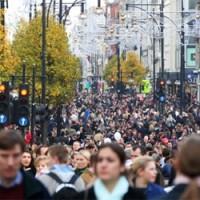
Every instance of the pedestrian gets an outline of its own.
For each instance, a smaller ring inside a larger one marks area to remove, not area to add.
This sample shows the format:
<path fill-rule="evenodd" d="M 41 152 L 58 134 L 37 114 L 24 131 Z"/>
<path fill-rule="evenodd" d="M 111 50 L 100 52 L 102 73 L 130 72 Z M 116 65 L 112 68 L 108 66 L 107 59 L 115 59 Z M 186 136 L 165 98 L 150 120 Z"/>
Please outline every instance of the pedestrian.
<path fill-rule="evenodd" d="M 67 148 L 65 146 L 61 145 L 54 145 L 50 147 L 49 147 L 47 155 L 48 155 L 49 163 L 49 172 L 42 175 L 39 177 L 38 178 L 46 187 L 48 190 L 51 196 L 53 196 L 56 192 L 57 189 L 60 184 L 54 177 L 49 174 L 52 173 L 56 175 L 63 183 L 66 183 L 70 181 L 74 176 L 75 175 L 76 176 L 71 166 L 69 165 L 68 164 L 68 157 L 69 157 Z M 74 186 L 78 192 L 84 189 L 85 187 L 84 183 L 82 179 L 78 177 L 77 176 L 74 185 Z"/>
<path fill-rule="evenodd" d="M 29 173 L 33 176 L 35 176 L 36 172 L 36 170 L 34 164 L 34 159 L 33 161 L 32 153 L 29 151 L 27 150 L 23 152 L 22 157 L 21 163 L 22 165 L 23 170 Z"/>
<path fill-rule="evenodd" d="M 200 171 L 200 159 L 199 155 L 200 149 L 200 136 L 195 135 L 197 136 L 191 136 L 182 146 L 177 158 L 176 165 L 176 173 L 177 175 L 174 182 L 175 183 L 175 187 L 167 194 L 162 198 L 159 199 L 162 200 L 192 200 L 196 200 L 200 199 L 200 177 L 199 179 Z"/>
<path fill-rule="evenodd" d="M 97 162 L 95 167 L 95 171 L 97 176 L 97 179 L 92 187 L 78 194 L 74 199 L 78 200 L 82 199 L 93 200 L 97 199 L 100 200 L 120 200 L 124 199 L 129 200 L 140 200 L 145 199 L 144 194 L 140 190 L 129 187 L 128 181 L 124 174 L 125 172 L 125 163 L 126 159 L 125 154 L 122 148 L 117 144 L 112 143 L 108 143 L 101 146 L 100 147 L 97 153 Z"/>
<path fill-rule="evenodd" d="M 49 161 L 48 157 L 44 155 L 45 156 L 41 156 L 37 157 L 35 161 L 34 160 L 34 165 L 36 169 L 36 177 L 38 177 L 45 173 L 45 171 L 46 173 L 49 167 Z"/>
<path fill-rule="evenodd" d="M 90 157 L 91 156 L 89 151 L 87 150 L 81 150 L 81 152 L 80 150 L 76 156 L 76 166 L 75 173 L 79 176 L 81 176 L 88 167 L 89 169 Z"/>
<path fill-rule="evenodd" d="M 25 150 L 25 146 L 23 138 L 17 134 L 15 130 L 6 130 L 4 129 L 0 131 L 0 199 L 3 200 L 19 199 L 22 200 L 50 200 L 51 198 L 48 192 L 44 186 L 37 180 L 26 172 L 21 170 L 21 163 L 22 155 Z"/>
<path fill-rule="evenodd" d="M 163 188 L 161 186 L 157 185 L 154 183 L 156 179 L 157 173 L 156 165 L 154 160 L 152 157 L 148 156 L 140 156 L 142 157 L 135 158 L 131 168 L 132 174 L 133 172 L 133 177 L 131 178 L 131 182 L 132 182 L 134 187 L 136 188 L 140 188 L 144 190 L 144 194 L 146 194 L 146 196 L 147 200 L 154 200 L 159 197 L 165 194 L 165 192 Z"/>

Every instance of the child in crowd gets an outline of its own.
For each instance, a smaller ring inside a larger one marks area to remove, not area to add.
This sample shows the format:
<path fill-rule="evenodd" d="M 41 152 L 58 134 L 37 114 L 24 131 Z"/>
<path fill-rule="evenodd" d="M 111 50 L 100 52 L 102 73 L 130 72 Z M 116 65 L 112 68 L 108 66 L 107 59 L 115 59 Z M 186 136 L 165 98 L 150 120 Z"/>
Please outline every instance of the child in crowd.
<path fill-rule="evenodd" d="M 36 178 L 40 176 L 46 172 L 47 171 L 48 171 L 49 166 L 49 162 L 48 157 L 44 155 L 45 156 L 41 156 L 37 157 L 34 163 L 35 167 L 37 171 L 36 176 Z"/>

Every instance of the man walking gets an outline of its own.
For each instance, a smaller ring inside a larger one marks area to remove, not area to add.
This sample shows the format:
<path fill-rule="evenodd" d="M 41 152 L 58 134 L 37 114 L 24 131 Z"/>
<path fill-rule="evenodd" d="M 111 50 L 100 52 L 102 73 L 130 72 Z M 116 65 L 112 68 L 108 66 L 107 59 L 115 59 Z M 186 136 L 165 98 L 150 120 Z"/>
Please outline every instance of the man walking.
<path fill-rule="evenodd" d="M 35 200 L 39 199 L 42 200 L 46 200 L 51 199 L 47 191 L 43 185 L 39 181 L 32 177 L 27 173 L 20 170 L 21 166 L 21 158 L 23 153 L 25 149 L 25 145 L 23 139 L 13 130 L 1 130 L 0 133 L 0 200 L 9 200 L 13 199 L 28 200 Z"/>
<path fill-rule="evenodd" d="M 43 175 L 39 177 L 39 180 L 45 185 L 49 192 L 52 197 L 55 193 L 59 185 L 60 185 L 58 181 L 49 174 L 54 174 L 64 183 L 71 182 L 69 181 L 73 178 L 72 177 L 76 176 L 73 170 L 69 164 L 68 166 L 68 157 L 69 157 L 67 148 L 65 146 L 61 145 L 52 145 L 48 150 L 49 163 L 50 167 L 49 169 L 49 173 Z M 76 177 L 76 179 L 74 183 L 74 186 L 77 192 L 81 191 L 85 189 L 85 187 L 84 183 L 82 179 L 78 177 Z"/>

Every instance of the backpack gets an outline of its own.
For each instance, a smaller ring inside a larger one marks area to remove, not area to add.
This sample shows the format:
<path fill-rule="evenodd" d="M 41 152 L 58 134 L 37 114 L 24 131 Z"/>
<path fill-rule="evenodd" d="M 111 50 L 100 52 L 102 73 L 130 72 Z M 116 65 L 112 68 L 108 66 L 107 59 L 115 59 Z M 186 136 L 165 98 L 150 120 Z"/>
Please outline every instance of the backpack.
<path fill-rule="evenodd" d="M 53 200 L 71 200 L 73 196 L 77 194 L 78 193 L 75 186 L 74 185 L 74 184 L 78 177 L 76 174 L 74 174 L 69 182 L 63 182 L 55 173 L 51 172 L 48 175 L 52 178 L 58 183 L 59 183 L 58 187 L 56 188 L 55 192 L 52 197 Z"/>

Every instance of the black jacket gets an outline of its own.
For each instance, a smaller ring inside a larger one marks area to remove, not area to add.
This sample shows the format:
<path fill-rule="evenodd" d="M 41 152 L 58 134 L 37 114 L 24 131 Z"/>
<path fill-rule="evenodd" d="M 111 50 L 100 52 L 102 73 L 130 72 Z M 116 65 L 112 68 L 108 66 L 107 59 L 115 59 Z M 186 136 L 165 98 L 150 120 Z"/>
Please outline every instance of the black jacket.
<path fill-rule="evenodd" d="M 147 198 L 145 198 L 143 190 L 133 188 L 129 187 L 128 192 L 124 195 L 123 200 L 144 200 Z M 92 187 L 87 190 L 79 193 L 75 196 L 73 200 L 97 200 L 94 190 L 94 187 Z"/>
<path fill-rule="evenodd" d="M 181 196 L 185 190 L 187 186 L 186 184 L 178 184 L 180 185 L 176 185 L 172 190 L 173 191 L 171 191 L 167 194 L 158 200 L 179 200 Z"/>
<path fill-rule="evenodd" d="M 37 180 L 27 173 L 22 171 L 24 184 L 25 186 L 25 199 L 28 200 L 50 200 L 51 198 L 46 188 Z"/>

